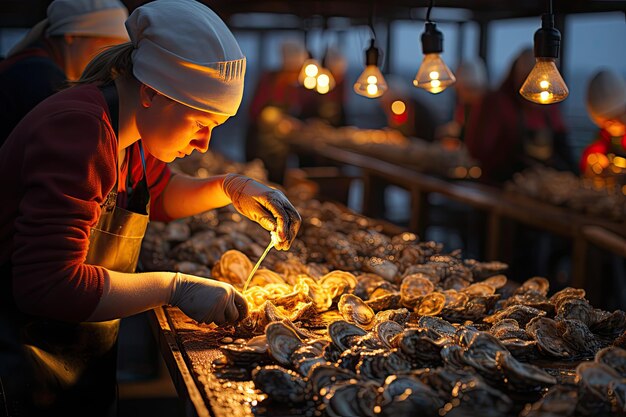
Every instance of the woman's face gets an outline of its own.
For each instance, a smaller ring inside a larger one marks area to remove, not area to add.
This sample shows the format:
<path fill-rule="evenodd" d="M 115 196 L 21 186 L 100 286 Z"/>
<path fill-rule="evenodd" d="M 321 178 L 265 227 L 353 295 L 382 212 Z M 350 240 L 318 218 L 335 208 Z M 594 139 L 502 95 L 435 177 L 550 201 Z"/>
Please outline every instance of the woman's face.
<path fill-rule="evenodd" d="M 224 123 L 230 117 L 228 116 L 205 112 L 191 108 L 168 98 L 158 93 L 143 84 L 140 90 L 141 105 L 137 115 L 137 127 L 146 151 L 163 162 L 170 162 L 177 158 L 181 158 L 190 154 L 195 150 L 203 153 L 208 150 L 212 129 Z"/>

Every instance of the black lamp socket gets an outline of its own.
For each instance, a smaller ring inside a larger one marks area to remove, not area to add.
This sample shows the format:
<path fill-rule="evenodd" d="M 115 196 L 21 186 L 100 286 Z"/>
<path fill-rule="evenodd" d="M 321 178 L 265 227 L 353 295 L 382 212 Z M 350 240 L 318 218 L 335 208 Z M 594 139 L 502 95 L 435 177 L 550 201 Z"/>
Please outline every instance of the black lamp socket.
<path fill-rule="evenodd" d="M 379 53 L 378 49 L 374 45 L 375 42 L 373 38 L 371 41 L 370 47 L 366 50 L 366 66 L 375 65 L 373 66 L 378 66 Z"/>
<path fill-rule="evenodd" d="M 534 55 L 538 58 L 558 58 L 561 38 L 560 32 L 555 28 L 554 21 L 554 14 L 542 14 L 542 27 L 535 32 L 534 37 Z"/>
<path fill-rule="evenodd" d="M 443 53 L 443 33 L 436 29 L 436 24 L 432 22 L 426 22 L 425 27 L 425 31 L 421 35 L 422 49 L 424 55 L 434 53 Z"/>

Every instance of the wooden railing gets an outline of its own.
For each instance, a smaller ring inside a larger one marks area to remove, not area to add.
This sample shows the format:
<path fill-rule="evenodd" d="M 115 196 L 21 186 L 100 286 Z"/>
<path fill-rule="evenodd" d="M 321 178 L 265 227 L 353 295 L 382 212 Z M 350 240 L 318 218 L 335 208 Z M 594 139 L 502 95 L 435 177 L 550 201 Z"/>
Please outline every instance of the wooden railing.
<path fill-rule="evenodd" d="M 503 246 L 503 220 L 512 221 L 568 238 L 572 243 L 572 271 L 571 286 L 585 288 L 588 276 L 593 273 L 587 269 L 588 248 L 590 244 L 600 247 L 622 257 L 626 257 L 626 223 L 611 221 L 577 212 L 571 209 L 555 206 L 526 196 L 504 191 L 494 187 L 471 181 L 449 180 L 423 173 L 411 168 L 329 144 L 312 141 L 302 142 L 290 139 L 290 143 L 295 153 L 311 153 L 337 164 L 349 165 L 359 168 L 364 186 L 362 206 L 363 215 L 375 216 L 381 193 L 376 188 L 387 184 L 391 184 L 406 189 L 411 195 L 410 219 L 409 228 L 423 237 L 429 222 L 429 205 L 428 194 L 433 193 L 440 194 L 450 199 L 484 212 L 487 217 L 485 236 L 485 259 L 490 260 L 502 260 L 500 251 Z"/>

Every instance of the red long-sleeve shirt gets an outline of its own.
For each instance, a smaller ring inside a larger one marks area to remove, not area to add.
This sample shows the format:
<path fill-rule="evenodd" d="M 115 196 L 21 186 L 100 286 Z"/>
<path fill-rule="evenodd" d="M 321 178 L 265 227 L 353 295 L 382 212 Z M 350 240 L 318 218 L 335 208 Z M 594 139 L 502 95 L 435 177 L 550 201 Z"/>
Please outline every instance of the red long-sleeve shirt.
<path fill-rule="evenodd" d="M 557 105 L 542 106 L 538 104 L 522 102 L 523 98 L 508 94 L 508 89 L 503 89 L 487 94 L 476 109 L 472 113 L 466 125 L 465 136 L 465 143 L 471 155 L 480 162 L 484 178 L 500 182 L 510 178 L 514 171 L 522 168 L 519 158 L 523 140 L 524 130 L 536 131 L 542 129 L 549 129 L 555 134 L 565 135 L 566 128 Z M 555 143 L 554 147 L 560 151 L 561 143 Z"/>
<path fill-rule="evenodd" d="M 25 313 L 66 321 L 80 321 L 86 319 L 95 308 L 102 294 L 106 271 L 101 267 L 83 264 L 88 250 L 90 229 L 100 216 L 100 206 L 116 182 L 118 143 L 110 122 L 107 103 L 97 86 L 87 85 L 72 88 L 58 93 L 43 101 L 21 120 L 0 150 L 0 186 L 3 196 L 0 206 L 0 265 L 12 264 L 11 276 L 0 276 L 0 291 L 10 288 L 6 280 L 12 280 L 13 294 L 16 305 Z M 169 220 L 162 210 L 162 193 L 171 176 L 168 166 L 146 153 L 147 176 L 152 198 L 151 217 L 162 220 Z M 133 157 L 131 170 L 134 183 L 140 178 L 142 169 L 139 157 Z M 125 191 L 125 180 L 119 180 L 118 191 Z M 133 145 L 126 154 L 136 151 Z"/>
<path fill-rule="evenodd" d="M 619 141 L 619 146 L 612 145 L 612 138 L 608 131 L 601 129 L 596 140 L 590 144 L 584 149 L 579 163 L 580 165 L 580 172 L 585 173 L 588 165 L 588 158 L 591 154 L 598 153 L 605 155 L 609 153 L 614 146 L 618 153 L 626 154 L 626 135 L 623 135 Z"/>

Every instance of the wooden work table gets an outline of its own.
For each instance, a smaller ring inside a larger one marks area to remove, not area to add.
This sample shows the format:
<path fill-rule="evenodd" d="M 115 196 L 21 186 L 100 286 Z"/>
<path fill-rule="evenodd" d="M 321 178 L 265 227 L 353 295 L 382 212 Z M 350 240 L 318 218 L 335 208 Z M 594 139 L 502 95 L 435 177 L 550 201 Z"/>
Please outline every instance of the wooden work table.
<path fill-rule="evenodd" d="M 302 417 L 306 410 L 293 408 L 274 403 L 268 405 L 263 402 L 266 396 L 255 388 L 250 376 L 251 369 L 240 369 L 226 366 L 219 346 L 223 337 L 233 337 L 231 328 L 221 329 L 211 325 L 199 325 L 182 313 L 178 308 L 168 307 L 160 307 L 150 312 L 150 324 L 160 350 L 184 408 L 185 417 Z"/>
<path fill-rule="evenodd" d="M 179 397 L 183 405 L 185 417 L 314 417 L 318 409 L 314 401 L 307 401 L 294 405 L 285 404 L 274 401 L 266 401 L 267 396 L 257 389 L 251 379 L 251 368 L 237 368 L 231 365 L 226 365 L 219 347 L 220 341 L 225 337 L 233 337 L 228 328 L 220 329 L 210 325 L 198 325 L 182 313 L 179 309 L 170 307 L 159 307 L 151 312 L 151 326 Z M 575 375 L 574 369 L 579 362 L 570 362 L 536 361 L 537 366 L 551 369 L 553 375 L 559 375 L 559 380 L 572 382 Z"/>

